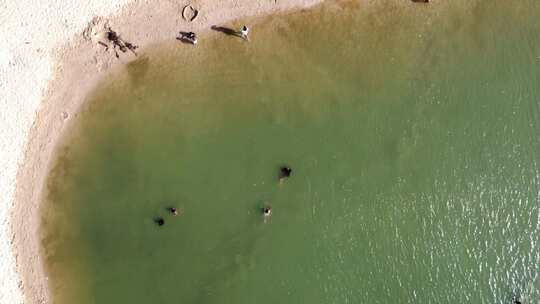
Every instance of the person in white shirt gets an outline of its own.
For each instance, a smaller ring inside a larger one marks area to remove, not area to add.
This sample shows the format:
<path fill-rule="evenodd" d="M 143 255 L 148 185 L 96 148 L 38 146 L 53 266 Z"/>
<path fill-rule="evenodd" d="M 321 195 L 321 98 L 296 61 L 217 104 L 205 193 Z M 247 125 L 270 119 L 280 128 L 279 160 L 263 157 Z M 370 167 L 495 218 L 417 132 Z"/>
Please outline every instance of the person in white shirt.
<path fill-rule="evenodd" d="M 241 30 L 240 33 L 240 35 L 244 40 L 249 41 L 248 35 L 249 33 L 249 29 L 248 27 L 244 25 Z"/>

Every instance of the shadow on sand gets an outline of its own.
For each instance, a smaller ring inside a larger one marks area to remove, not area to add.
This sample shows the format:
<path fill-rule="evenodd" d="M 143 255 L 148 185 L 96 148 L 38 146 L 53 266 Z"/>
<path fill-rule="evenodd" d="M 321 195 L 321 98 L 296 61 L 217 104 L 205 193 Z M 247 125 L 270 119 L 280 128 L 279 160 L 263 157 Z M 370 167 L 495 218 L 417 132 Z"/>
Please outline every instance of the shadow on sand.
<path fill-rule="evenodd" d="M 241 36 L 240 32 L 237 31 L 230 28 L 219 26 L 213 25 L 211 28 L 212 30 L 224 33 L 224 34 L 232 36 L 241 37 Z"/>

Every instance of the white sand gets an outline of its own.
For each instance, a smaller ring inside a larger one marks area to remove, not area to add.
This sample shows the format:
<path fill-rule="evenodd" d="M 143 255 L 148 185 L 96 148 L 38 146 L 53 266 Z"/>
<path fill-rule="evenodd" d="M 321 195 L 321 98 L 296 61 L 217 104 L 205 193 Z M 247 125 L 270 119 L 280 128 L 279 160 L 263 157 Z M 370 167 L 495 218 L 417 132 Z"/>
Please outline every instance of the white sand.
<path fill-rule="evenodd" d="M 24 303 L 19 285 L 20 279 L 16 272 L 14 256 L 11 251 L 11 244 L 13 237 L 9 229 L 8 220 L 13 202 L 17 170 L 23 159 L 29 131 L 42 101 L 49 81 L 52 76 L 54 63 L 52 52 L 85 27 L 88 21 L 95 15 L 106 15 L 118 10 L 120 6 L 130 0 L 41 1 L 31 0 L 9 0 L 0 2 L 0 150 L 0 303 Z"/>
<path fill-rule="evenodd" d="M 298 7 L 308 7 L 322 0 L 201 0 L 190 2 L 201 11 L 194 23 L 186 23 L 180 16 L 181 10 L 189 1 L 156 0 L 141 1 L 119 0 L 0 0 L 0 209 L 0 304 L 35 303 L 49 303 L 46 279 L 39 256 L 39 218 L 38 209 L 41 191 L 54 145 L 63 129 L 62 113 L 67 112 L 73 117 L 92 85 L 110 69 L 130 59 L 126 54 L 118 60 L 100 46 L 83 37 L 82 33 L 94 16 L 117 16 L 99 20 L 96 29 L 102 27 L 105 20 L 127 40 L 143 47 L 147 44 L 173 38 L 178 30 L 204 30 L 215 24 L 219 25 L 234 19 Z"/>

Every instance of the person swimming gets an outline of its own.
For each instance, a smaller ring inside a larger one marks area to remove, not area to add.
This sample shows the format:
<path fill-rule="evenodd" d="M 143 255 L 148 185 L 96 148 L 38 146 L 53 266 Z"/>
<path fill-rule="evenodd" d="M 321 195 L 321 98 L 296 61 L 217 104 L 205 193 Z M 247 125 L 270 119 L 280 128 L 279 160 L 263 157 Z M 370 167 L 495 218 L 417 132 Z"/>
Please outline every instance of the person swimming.
<path fill-rule="evenodd" d="M 292 175 L 292 169 L 288 166 L 282 166 L 281 168 L 280 166 L 279 177 L 280 182 L 288 178 Z"/>
<path fill-rule="evenodd" d="M 161 217 L 155 219 L 155 223 L 159 226 L 163 226 L 165 222 L 163 218 Z"/>
<path fill-rule="evenodd" d="M 178 211 L 177 208 L 173 207 L 171 207 L 170 209 L 169 207 L 169 211 L 173 216 L 177 216 L 178 215 Z"/>
<path fill-rule="evenodd" d="M 267 218 L 271 216 L 272 214 L 272 208 L 267 206 L 268 207 L 263 207 L 262 209 L 262 213 L 265 218 Z"/>

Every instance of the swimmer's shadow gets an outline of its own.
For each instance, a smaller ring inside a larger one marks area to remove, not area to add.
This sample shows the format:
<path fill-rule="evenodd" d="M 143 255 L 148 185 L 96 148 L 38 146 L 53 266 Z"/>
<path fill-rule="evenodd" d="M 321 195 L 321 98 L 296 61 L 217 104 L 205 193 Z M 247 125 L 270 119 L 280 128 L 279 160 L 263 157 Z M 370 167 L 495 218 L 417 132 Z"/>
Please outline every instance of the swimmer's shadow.
<path fill-rule="evenodd" d="M 223 33 L 230 36 L 241 37 L 242 37 L 240 33 L 240 32 L 237 31 L 230 28 L 219 26 L 213 25 L 211 28 L 212 30 Z"/>

